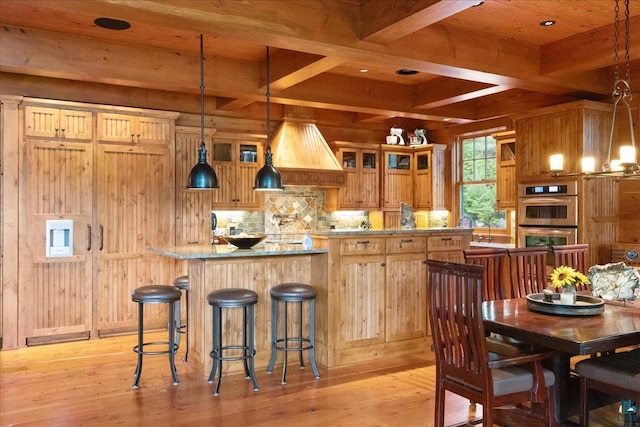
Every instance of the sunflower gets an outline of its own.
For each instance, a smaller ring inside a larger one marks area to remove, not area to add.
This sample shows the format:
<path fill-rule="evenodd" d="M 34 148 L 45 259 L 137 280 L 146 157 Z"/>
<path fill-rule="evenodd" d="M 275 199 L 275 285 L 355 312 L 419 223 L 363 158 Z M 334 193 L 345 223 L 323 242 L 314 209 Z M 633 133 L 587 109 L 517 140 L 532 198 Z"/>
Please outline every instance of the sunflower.
<path fill-rule="evenodd" d="M 555 269 L 551 275 L 551 281 L 553 286 L 557 288 L 573 285 L 576 283 L 576 272 L 573 268 L 566 266 L 560 266 Z"/>

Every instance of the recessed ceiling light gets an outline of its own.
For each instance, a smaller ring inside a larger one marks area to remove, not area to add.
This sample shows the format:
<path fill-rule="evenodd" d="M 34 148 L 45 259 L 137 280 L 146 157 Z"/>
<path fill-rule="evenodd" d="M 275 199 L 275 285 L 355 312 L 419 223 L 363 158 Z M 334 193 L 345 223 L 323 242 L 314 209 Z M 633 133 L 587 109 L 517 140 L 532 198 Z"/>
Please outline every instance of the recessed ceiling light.
<path fill-rule="evenodd" d="M 366 73 L 370 70 L 364 68 L 359 70 L 361 73 Z"/>
<path fill-rule="evenodd" d="M 411 69 L 398 69 L 396 72 L 396 74 L 404 76 L 419 74 L 419 71 Z"/>
<path fill-rule="evenodd" d="M 132 26 L 129 22 L 121 20 L 111 18 L 101 17 L 103 18 L 98 18 L 94 20 L 94 24 L 102 28 L 113 30 L 127 30 Z"/>
<path fill-rule="evenodd" d="M 446 122 L 451 121 L 451 118 L 443 118 L 443 121 Z"/>
<path fill-rule="evenodd" d="M 539 25 L 547 27 L 553 25 L 557 22 L 554 20 L 546 20 L 539 23 L 541 24 Z"/>

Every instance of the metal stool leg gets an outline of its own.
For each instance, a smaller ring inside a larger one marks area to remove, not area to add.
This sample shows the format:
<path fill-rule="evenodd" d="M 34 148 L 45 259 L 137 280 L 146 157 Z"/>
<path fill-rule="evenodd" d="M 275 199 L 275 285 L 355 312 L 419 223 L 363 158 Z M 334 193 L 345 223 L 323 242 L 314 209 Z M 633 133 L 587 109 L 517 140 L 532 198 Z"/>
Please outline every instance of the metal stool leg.
<path fill-rule="evenodd" d="M 283 348 L 282 346 L 283 352 L 283 370 L 281 380 L 281 384 L 286 384 L 287 355 L 288 351 L 288 302 L 284 301 L 284 331 Z"/>
<path fill-rule="evenodd" d="M 138 302 L 138 344 L 135 349 L 137 350 L 137 365 L 134 373 L 134 377 L 133 388 L 137 389 L 141 373 L 143 360 L 143 356 L 142 352 L 143 348 L 143 329 L 144 331 L 143 322 L 143 304 Z"/>
<path fill-rule="evenodd" d="M 318 368 L 316 364 L 315 355 L 315 298 L 310 301 L 310 334 L 309 338 L 310 344 L 310 360 L 314 374 L 316 379 L 320 379 L 320 374 Z"/>
<path fill-rule="evenodd" d="M 250 373 L 254 388 L 254 391 L 258 391 L 259 387 L 255 373 L 254 368 L 254 357 L 256 353 L 254 343 L 255 340 L 254 335 L 255 322 L 254 321 L 254 305 L 250 305 L 248 310 L 249 318 L 249 354 L 245 356 L 249 356 L 249 373 Z"/>
<path fill-rule="evenodd" d="M 303 359 L 303 346 L 304 342 L 302 333 L 303 305 L 301 300 L 298 304 L 299 313 L 298 320 L 299 324 L 298 322 L 299 353 L 300 369 L 305 369 L 305 367 Z"/>
<path fill-rule="evenodd" d="M 190 321 L 189 316 L 189 290 L 185 290 L 186 306 L 185 304 L 186 310 L 186 323 L 185 327 L 186 341 L 186 348 L 183 363 L 187 363 L 188 359 L 189 345 L 189 325 Z"/>
<path fill-rule="evenodd" d="M 177 346 L 174 340 L 175 336 L 175 332 L 172 326 L 175 325 L 175 305 L 177 304 L 179 308 L 179 300 L 170 303 L 169 314 L 169 322 L 168 335 L 169 349 L 168 354 L 170 367 L 173 379 L 173 385 L 178 385 L 179 383 L 175 363 L 175 355 L 177 350 Z"/>
<path fill-rule="evenodd" d="M 271 374 L 275 365 L 277 353 L 277 348 L 278 326 L 278 300 L 272 299 L 272 329 L 271 358 L 267 368 L 267 373 Z"/>
<path fill-rule="evenodd" d="M 213 382 L 214 378 L 217 373 L 217 378 L 214 390 L 214 396 L 219 396 L 219 389 L 221 380 L 222 372 L 221 347 L 221 336 L 222 332 L 221 321 L 221 307 L 213 307 L 213 320 L 212 337 L 213 349 L 211 353 L 212 360 L 212 368 L 208 380 L 209 384 Z"/>

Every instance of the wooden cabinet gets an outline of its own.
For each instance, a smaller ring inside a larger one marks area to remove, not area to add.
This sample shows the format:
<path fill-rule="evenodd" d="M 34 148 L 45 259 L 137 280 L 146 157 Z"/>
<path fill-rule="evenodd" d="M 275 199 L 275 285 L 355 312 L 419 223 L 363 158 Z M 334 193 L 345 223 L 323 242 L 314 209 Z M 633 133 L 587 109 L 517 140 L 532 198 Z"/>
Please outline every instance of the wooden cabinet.
<path fill-rule="evenodd" d="M 172 133 L 174 128 L 172 120 L 161 117 L 157 117 L 145 115 L 135 115 L 99 112 L 97 117 L 98 139 L 103 142 L 109 142 L 131 144 L 156 144 L 165 145 L 174 139 Z"/>
<path fill-rule="evenodd" d="M 612 105 L 590 101 L 579 101 L 570 103 L 534 110 L 514 117 L 516 140 L 516 177 L 518 183 L 545 180 L 550 179 L 549 164 L 550 154 L 564 154 L 564 169 L 568 172 L 581 172 L 581 157 L 594 156 L 598 167 L 607 159 L 609 134 L 611 129 Z M 626 129 L 628 135 L 628 125 Z"/>
<path fill-rule="evenodd" d="M 380 205 L 380 154 L 379 145 L 369 144 L 361 144 L 339 141 L 335 141 L 332 145 L 338 160 L 346 172 L 346 186 L 335 190 L 338 194 L 337 209 L 378 209 Z"/>
<path fill-rule="evenodd" d="M 427 237 L 428 258 L 431 259 L 459 263 L 465 263 L 463 250 L 470 247 L 471 237 L 471 233 L 460 234 L 460 233 L 438 233 Z"/>
<path fill-rule="evenodd" d="M 413 205 L 414 199 L 413 173 L 414 169 L 413 148 L 409 147 L 382 145 L 383 162 L 382 179 L 383 184 L 382 193 L 382 209 L 399 209 L 401 201 Z"/>
<path fill-rule="evenodd" d="M 58 118 L 64 111 L 65 123 L 91 122 L 101 111 L 102 106 L 24 98 L 24 138 L 21 142 L 27 172 L 23 175 L 21 217 L 25 232 L 20 236 L 20 284 L 19 305 L 29 309 L 20 311 L 19 345 L 93 337 L 99 334 L 136 329 L 137 313 L 130 301 L 131 290 L 144 284 L 167 283 L 174 275 L 172 262 L 148 253 L 147 247 L 172 245 L 174 241 L 174 208 L 173 193 L 165 191 L 174 184 L 172 124 L 167 134 L 167 140 L 156 146 L 99 142 L 96 133 L 67 142 L 70 127 L 65 127 L 65 136 L 56 135 L 52 125 L 34 126 L 36 116 L 58 109 Z M 46 257 L 46 221 L 65 219 L 73 221 L 72 256 Z M 177 113 L 154 112 L 156 118 L 172 123 Z M 160 313 L 152 309 L 146 313 L 151 326 Z M 121 108 L 128 113 L 148 113 L 144 110 Z M 71 120 L 67 111 L 72 111 L 78 119 Z M 40 135 L 42 129 L 50 130 Z"/>
<path fill-rule="evenodd" d="M 386 292 L 386 310 L 385 321 L 386 331 L 386 343 L 395 342 L 412 339 L 423 338 L 427 335 L 426 294 L 426 237 L 410 236 L 392 237 L 387 239 L 386 270 L 385 286 Z"/>
<path fill-rule="evenodd" d="M 213 191 L 213 204 L 218 209 L 257 209 L 261 207 L 262 193 L 257 192 L 253 189 L 256 174 L 262 165 L 264 155 L 261 141 L 247 138 L 238 139 L 238 135 L 230 135 L 226 138 L 224 134 L 216 133 L 212 140 L 211 163 L 218 177 L 220 189 Z"/>
<path fill-rule="evenodd" d="M 515 151 L 515 131 L 508 131 L 491 135 L 496 139 L 497 145 L 497 166 L 496 205 L 496 209 L 505 210 L 512 210 L 516 209 L 517 195 L 516 168 Z"/>
<path fill-rule="evenodd" d="M 440 210 L 446 210 L 445 171 L 445 157 L 446 145 L 442 144 L 430 144 L 424 147 L 416 147 L 414 154 L 414 209 Z"/>
<path fill-rule="evenodd" d="M 25 123 L 24 130 L 25 136 L 34 137 L 40 137 L 61 140 L 77 139 L 90 140 L 93 138 L 93 112 L 85 110 L 66 108 L 60 108 L 53 106 L 43 106 L 27 105 L 24 109 L 24 117 Z"/>

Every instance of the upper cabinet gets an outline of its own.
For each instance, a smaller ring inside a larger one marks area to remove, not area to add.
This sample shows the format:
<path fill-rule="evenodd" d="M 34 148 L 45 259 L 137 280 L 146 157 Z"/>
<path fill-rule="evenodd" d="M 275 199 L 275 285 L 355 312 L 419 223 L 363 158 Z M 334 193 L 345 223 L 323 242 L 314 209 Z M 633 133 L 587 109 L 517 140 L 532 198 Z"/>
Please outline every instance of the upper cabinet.
<path fill-rule="evenodd" d="M 382 145 L 383 165 L 383 172 L 382 208 L 399 209 L 401 201 L 413 205 L 414 201 L 413 175 L 414 167 L 414 148 L 392 145 Z"/>
<path fill-rule="evenodd" d="M 62 140 L 76 139 L 81 140 L 93 140 L 93 115 L 92 111 L 66 108 L 61 108 L 54 106 L 41 106 L 27 105 L 24 109 L 25 119 L 25 136 L 32 137 L 42 137 L 51 139 Z"/>
<path fill-rule="evenodd" d="M 418 209 L 437 210 L 446 210 L 446 198 L 444 173 L 445 165 L 445 157 L 446 145 L 442 144 L 430 144 L 423 147 L 421 146 L 415 148 L 414 157 L 414 208 Z"/>
<path fill-rule="evenodd" d="M 507 131 L 494 134 L 493 136 L 497 142 L 497 183 L 496 190 L 497 194 L 496 201 L 496 209 L 509 210 L 516 208 L 517 194 L 516 169 L 515 148 L 515 131 Z"/>
<path fill-rule="evenodd" d="M 155 144 L 162 145 L 171 140 L 172 125 L 172 121 L 164 118 L 148 116 L 110 113 L 98 113 L 98 140 L 102 142 L 136 144 Z"/>
<path fill-rule="evenodd" d="M 553 154 L 564 154 L 564 169 L 568 172 L 581 172 L 581 157 L 586 156 L 596 157 L 596 166 L 601 165 L 607 158 L 609 134 L 611 129 L 612 113 L 612 105 L 590 101 L 578 101 L 566 104 L 534 110 L 522 115 L 514 116 L 516 139 L 516 178 L 518 183 L 550 179 L 549 157 Z"/>
<path fill-rule="evenodd" d="M 380 152 L 378 144 L 361 144 L 339 141 L 332 144 L 339 162 L 347 173 L 345 186 L 335 190 L 338 194 L 337 209 L 378 209 L 380 205 Z"/>
<path fill-rule="evenodd" d="M 211 163 L 218 176 L 219 188 L 213 192 L 213 203 L 217 209 L 227 208 L 234 209 L 257 209 L 261 207 L 262 193 L 254 190 L 255 177 L 263 162 L 263 150 L 261 141 L 248 139 L 235 136 L 227 138 L 218 133 L 213 136 Z"/>

